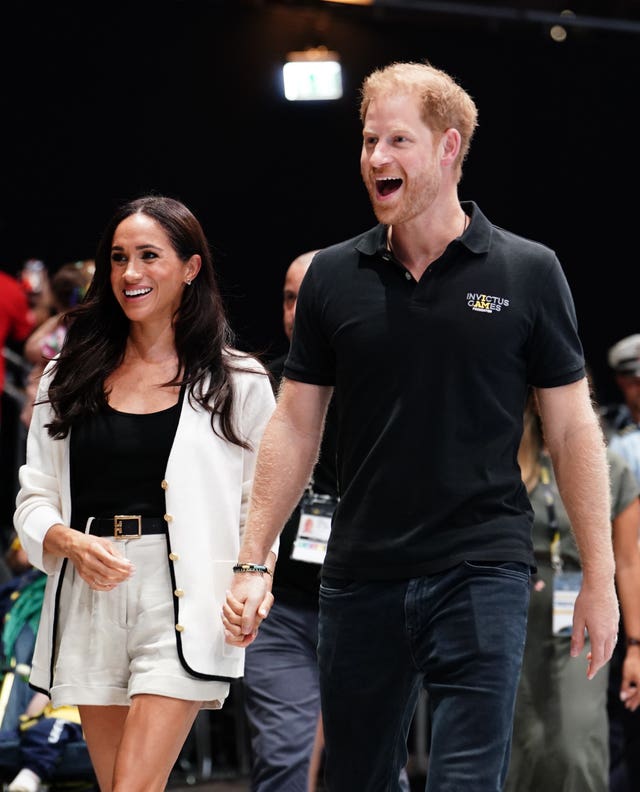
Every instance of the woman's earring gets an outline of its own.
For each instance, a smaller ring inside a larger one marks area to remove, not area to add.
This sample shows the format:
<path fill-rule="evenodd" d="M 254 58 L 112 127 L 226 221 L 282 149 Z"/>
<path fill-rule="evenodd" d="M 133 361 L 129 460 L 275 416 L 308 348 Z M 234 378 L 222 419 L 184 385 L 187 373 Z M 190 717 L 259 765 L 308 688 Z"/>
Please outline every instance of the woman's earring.
<path fill-rule="evenodd" d="M 190 286 L 192 282 L 191 280 L 188 280 L 185 282 L 187 286 Z"/>

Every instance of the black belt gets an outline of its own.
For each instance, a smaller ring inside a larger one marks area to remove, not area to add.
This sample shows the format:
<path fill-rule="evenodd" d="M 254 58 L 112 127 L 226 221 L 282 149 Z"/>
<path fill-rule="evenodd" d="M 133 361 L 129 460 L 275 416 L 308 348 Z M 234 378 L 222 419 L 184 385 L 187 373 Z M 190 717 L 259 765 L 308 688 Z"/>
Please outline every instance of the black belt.
<path fill-rule="evenodd" d="M 148 517 L 137 515 L 115 515 L 111 517 L 94 518 L 90 524 L 89 534 L 105 537 L 113 537 L 117 539 L 134 539 L 144 535 L 167 533 L 167 524 L 164 518 Z"/>

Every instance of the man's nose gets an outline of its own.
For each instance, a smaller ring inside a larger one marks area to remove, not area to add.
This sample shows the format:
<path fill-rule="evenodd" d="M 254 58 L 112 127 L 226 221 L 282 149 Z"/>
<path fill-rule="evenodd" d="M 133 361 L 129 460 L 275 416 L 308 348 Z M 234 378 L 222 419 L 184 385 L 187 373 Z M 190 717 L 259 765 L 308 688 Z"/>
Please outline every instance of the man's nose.
<path fill-rule="evenodd" d="M 388 147 L 380 140 L 375 146 L 372 151 L 369 158 L 370 160 L 370 164 L 374 167 L 379 167 L 390 162 L 390 157 Z"/>

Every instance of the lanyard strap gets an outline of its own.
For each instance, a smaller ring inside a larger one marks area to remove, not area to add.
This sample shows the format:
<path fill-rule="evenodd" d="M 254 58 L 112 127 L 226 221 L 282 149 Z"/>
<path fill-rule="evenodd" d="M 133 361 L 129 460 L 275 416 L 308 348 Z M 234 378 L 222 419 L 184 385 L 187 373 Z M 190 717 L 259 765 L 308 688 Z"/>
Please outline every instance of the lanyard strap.
<path fill-rule="evenodd" d="M 560 549 L 560 534 L 555 505 L 555 500 L 551 484 L 551 473 L 549 460 L 545 457 L 541 458 L 540 481 L 546 506 L 550 545 L 550 557 L 551 565 L 554 571 L 561 572 L 563 565 Z"/>

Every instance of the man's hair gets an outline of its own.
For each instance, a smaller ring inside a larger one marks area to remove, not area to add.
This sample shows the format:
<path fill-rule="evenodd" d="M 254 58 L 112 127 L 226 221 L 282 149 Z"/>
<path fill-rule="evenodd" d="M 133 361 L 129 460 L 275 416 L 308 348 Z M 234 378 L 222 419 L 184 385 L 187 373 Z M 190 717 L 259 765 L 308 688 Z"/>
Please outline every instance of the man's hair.
<path fill-rule="evenodd" d="M 461 145 L 456 164 L 460 175 L 462 171 L 462 165 L 467 155 L 473 135 L 477 126 L 477 108 L 471 96 L 447 73 L 434 67 L 427 62 L 394 62 L 369 74 L 364 80 L 360 92 L 360 119 L 364 123 L 369 104 L 374 97 L 404 94 L 415 94 L 420 102 L 422 120 L 434 131 L 441 133 L 450 128 L 457 129 L 461 137 Z"/>

